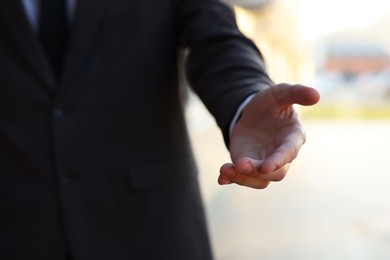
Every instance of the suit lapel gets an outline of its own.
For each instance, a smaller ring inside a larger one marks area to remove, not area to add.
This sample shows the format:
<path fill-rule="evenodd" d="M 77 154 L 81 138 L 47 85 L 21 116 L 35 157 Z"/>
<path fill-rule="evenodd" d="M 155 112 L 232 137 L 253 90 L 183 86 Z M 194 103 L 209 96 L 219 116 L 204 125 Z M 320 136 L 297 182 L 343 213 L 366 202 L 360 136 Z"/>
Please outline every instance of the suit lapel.
<path fill-rule="evenodd" d="M 45 56 L 44 52 L 35 33 L 32 29 L 27 19 L 22 5 L 19 0 L 5 1 L 0 0 L 0 9 L 8 23 L 14 35 L 16 41 L 31 67 L 43 82 L 43 85 L 49 92 L 54 93 L 62 88 L 62 86 L 69 84 L 76 74 L 89 52 L 90 46 L 98 30 L 98 25 L 104 9 L 105 0 L 78 0 L 74 19 L 71 30 L 70 40 L 63 70 L 62 79 L 59 86 L 56 85 L 56 80 L 50 65 Z"/>
<path fill-rule="evenodd" d="M 1 10 L 7 22 L 22 53 L 31 67 L 43 82 L 43 86 L 50 92 L 54 92 L 55 88 L 55 79 L 50 66 L 46 58 L 37 38 L 30 25 L 27 19 L 22 5 L 19 0 L 13 0 L 11 1 L 0 1 Z"/>
<path fill-rule="evenodd" d="M 98 25 L 104 9 L 105 0 L 78 0 L 73 24 L 72 24 L 70 41 L 68 47 L 68 51 L 65 60 L 62 85 L 68 85 L 72 79 L 76 76 L 77 72 L 88 54 L 94 37 L 98 30 Z"/>

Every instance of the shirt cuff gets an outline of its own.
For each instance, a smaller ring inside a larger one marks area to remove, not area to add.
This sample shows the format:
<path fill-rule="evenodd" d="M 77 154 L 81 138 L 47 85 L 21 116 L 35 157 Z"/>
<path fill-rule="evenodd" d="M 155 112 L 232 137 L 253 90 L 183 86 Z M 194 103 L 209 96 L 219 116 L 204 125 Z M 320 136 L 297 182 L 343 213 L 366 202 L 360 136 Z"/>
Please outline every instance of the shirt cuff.
<path fill-rule="evenodd" d="M 235 125 L 240 117 L 243 110 L 246 106 L 252 99 L 256 94 L 256 93 L 249 95 L 241 104 L 238 108 L 230 124 L 229 129 L 229 136 L 230 136 Z"/>

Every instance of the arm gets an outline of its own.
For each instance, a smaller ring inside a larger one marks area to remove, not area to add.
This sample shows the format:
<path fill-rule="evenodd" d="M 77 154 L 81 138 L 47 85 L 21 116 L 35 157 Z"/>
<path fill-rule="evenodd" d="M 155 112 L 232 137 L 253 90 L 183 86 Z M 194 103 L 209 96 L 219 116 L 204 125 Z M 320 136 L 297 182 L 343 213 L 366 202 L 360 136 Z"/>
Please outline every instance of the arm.
<path fill-rule="evenodd" d="M 190 83 L 215 118 L 224 135 L 224 139 L 231 153 L 232 163 L 224 164 L 221 168 L 218 180 L 220 184 L 234 183 L 255 188 L 265 188 L 272 181 L 279 181 L 283 179 L 287 171 L 289 163 L 296 157 L 305 140 L 305 133 L 292 104 L 312 105 L 319 101 L 319 93 L 313 89 L 297 85 L 293 86 L 286 84 L 274 85 L 266 73 L 262 57 L 255 45 L 241 34 L 236 26 L 233 13 L 229 8 L 215 0 L 179 0 L 180 34 L 181 44 L 191 50 L 188 61 L 188 72 Z M 229 136 L 229 126 L 239 105 L 252 93 L 257 93 L 244 109 L 240 118 Z"/>
<path fill-rule="evenodd" d="M 187 60 L 187 75 L 191 86 L 201 99 L 216 120 L 223 133 L 226 145 L 229 145 L 229 126 L 240 104 L 250 95 L 268 87 L 273 84 L 266 72 L 261 54 L 252 42 L 241 34 L 236 24 L 233 11 L 227 6 L 216 0 L 177 0 L 177 8 L 179 31 L 179 43 L 181 47 L 188 48 L 189 52 Z"/>

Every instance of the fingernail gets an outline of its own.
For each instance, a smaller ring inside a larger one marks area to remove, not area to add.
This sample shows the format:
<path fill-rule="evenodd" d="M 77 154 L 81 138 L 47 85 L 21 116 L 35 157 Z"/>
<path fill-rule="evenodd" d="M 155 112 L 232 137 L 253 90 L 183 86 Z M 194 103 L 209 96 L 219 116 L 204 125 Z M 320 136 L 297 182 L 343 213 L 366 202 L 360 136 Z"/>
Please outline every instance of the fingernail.
<path fill-rule="evenodd" d="M 247 174 L 252 172 L 253 170 L 253 165 L 251 163 L 247 162 L 246 162 L 242 169 L 243 169 L 243 173 Z"/>
<path fill-rule="evenodd" d="M 230 181 L 228 179 L 224 178 L 220 178 L 219 183 L 221 185 L 225 185 L 230 184 Z"/>
<path fill-rule="evenodd" d="M 236 174 L 234 170 L 232 169 L 230 169 L 226 171 L 225 170 L 224 174 L 226 177 L 231 178 L 235 178 L 236 176 Z"/>

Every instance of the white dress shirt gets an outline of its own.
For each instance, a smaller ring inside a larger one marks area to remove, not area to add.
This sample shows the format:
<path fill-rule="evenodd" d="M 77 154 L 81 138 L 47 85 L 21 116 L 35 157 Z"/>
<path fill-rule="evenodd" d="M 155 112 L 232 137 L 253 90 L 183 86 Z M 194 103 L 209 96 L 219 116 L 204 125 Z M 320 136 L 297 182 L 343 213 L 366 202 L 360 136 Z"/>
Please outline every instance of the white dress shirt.
<path fill-rule="evenodd" d="M 40 4 L 41 0 L 21 0 L 21 1 L 26 13 L 26 15 L 33 29 L 36 31 L 38 28 Z M 73 16 L 75 9 L 77 0 L 66 0 L 65 2 L 69 21 L 72 21 Z"/>

